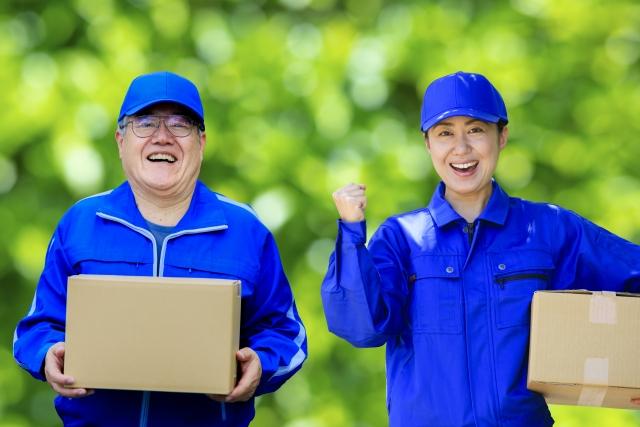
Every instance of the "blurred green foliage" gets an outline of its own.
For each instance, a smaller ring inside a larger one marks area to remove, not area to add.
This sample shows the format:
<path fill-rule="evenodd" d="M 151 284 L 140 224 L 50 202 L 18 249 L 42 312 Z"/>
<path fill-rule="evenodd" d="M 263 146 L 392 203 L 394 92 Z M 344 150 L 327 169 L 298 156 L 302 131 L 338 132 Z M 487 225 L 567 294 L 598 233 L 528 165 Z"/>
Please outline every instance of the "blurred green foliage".
<path fill-rule="evenodd" d="M 510 113 L 510 143 L 502 157 L 496 177 L 513 195 L 561 204 L 639 244 L 640 240 L 640 119 L 640 4 L 635 0 L 479 0 L 401 1 L 367 0 L 230 0 L 214 2 L 202 0 L 5 0 L 0 3 L 0 225 L 0 335 L 0 427 L 58 425 L 48 386 L 32 379 L 13 363 L 10 345 L 15 323 L 28 310 L 49 237 L 62 213 L 78 198 L 116 186 L 123 178 L 113 137 L 119 105 L 130 80 L 140 73 L 168 69 L 186 75 L 198 85 L 204 97 L 208 142 L 202 180 L 221 193 L 252 204 L 274 232 L 309 335 L 310 357 L 302 372 L 275 394 L 259 398 L 256 426 L 316 427 L 333 426 L 386 426 L 384 349 L 358 350 L 328 334 L 320 306 L 319 287 L 335 235 L 335 214 L 329 193 L 349 181 L 366 182 L 370 199 L 368 213 L 370 234 L 386 216 L 425 205 L 436 183 L 418 128 L 421 95 L 433 78 L 459 70 L 480 72 L 488 76 L 504 95 Z M 631 426 L 640 424 L 640 416 L 634 411 L 556 406 L 551 408 L 559 426 Z"/>

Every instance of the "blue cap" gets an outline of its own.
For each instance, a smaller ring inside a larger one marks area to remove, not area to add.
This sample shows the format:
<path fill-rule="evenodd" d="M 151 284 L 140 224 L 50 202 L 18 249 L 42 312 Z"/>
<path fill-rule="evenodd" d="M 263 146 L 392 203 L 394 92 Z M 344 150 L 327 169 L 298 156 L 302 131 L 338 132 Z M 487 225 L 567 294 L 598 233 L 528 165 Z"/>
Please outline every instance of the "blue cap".
<path fill-rule="evenodd" d="M 198 90 L 194 84 L 186 78 L 170 72 L 165 71 L 148 74 L 140 75 L 131 82 L 122 104 L 118 119 L 119 122 L 124 116 L 132 115 L 149 106 L 162 102 L 172 102 L 183 106 L 191 110 L 204 124 L 204 115 L 202 103 Z"/>
<path fill-rule="evenodd" d="M 433 81 L 427 88 L 425 92 L 421 112 L 421 130 L 425 132 L 443 119 L 454 116 L 466 116 L 493 123 L 503 122 L 504 124 L 508 123 L 507 111 L 503 100 L 500 94 L 487 78 L 480 74 L 463 72 L 459 71 L 453 74 L 447 75 Z"/>

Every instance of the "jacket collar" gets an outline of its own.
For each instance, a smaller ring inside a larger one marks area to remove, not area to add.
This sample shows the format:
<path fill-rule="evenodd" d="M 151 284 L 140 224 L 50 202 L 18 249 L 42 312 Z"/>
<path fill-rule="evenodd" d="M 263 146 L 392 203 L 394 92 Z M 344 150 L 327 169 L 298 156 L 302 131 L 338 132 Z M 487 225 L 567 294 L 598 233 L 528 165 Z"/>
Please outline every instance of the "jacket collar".
<path fill-rule="evenodd" d="M 193 195 L 188 210 L 175 227 L 175 232 L 213 227 L 228 226 L 221 204 L 214 193 L 207 188 L 202 182 L 197 181 L 195 186 Z M 105 197 L 103 204 L 99 207 L 98 211 L 110 216 L 118 218 L 138 227 L 147 228 L 146 220 L 142 216 L 136 204 L 134 195 L 129 183 L 126 181 Z"/>
<path fill-rule="evenodd" d="M 478 219 L 500 225 L 504 225 L 509 209 L 509 197 L 494 179 L 492 181 L 492 193 L 486 207 L 480 215 Z M 451 206 L 444 196 L 446 187 L 444 183 L 440 182 L 429 203 L 428 208 L 433 218 L 436 225 L 440 228 L 460 219 L 464 220 Z"/>

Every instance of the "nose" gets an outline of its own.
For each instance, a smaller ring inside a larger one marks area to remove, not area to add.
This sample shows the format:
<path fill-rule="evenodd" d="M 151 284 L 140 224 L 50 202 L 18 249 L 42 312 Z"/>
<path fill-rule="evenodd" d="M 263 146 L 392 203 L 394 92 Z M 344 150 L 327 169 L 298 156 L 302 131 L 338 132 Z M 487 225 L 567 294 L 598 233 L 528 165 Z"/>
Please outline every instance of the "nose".
<path fill-rule="evenodd" d="M 461 133 L 463 134 L 458 134 L 455 139 L 453 149 L 453 153 L 458 155 L 465 154 L 469 153 L 471 150 L 471 146 L 468 137 L 465 133 Z"/>
<path fill-rule="evenodd" d="M 157 130 L 152 136 L 154 143 L 164 144 L 168 144 L 173 143 L 173 136 L 167 127 L 164 119 L 160 119 L 160 124 Z"/>

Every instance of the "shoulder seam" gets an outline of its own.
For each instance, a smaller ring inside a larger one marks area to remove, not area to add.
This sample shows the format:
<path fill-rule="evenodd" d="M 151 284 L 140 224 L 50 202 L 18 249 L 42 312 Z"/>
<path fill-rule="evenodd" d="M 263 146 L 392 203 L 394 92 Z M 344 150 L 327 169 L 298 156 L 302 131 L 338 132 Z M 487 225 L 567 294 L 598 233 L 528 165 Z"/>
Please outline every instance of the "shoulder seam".
<path fill-rule="evenodd" d="M 108 195 L 114 190 L 112 189 L 105 191 L 100 193 L 94 194 L 83 198 L 75 202 L 74 204 L 76 204 L 89 199 L 98 197 Z"/>
<path fill-rule="evenodd" d="M 215 193 L 216 198 L 220 201 L 226 203 L 239 207 L 250 213 L 257 219 L 261 222 L 260 219 L 255 211 L 249 205 L 244 203 L 238 202 L 225 196 Z"/>

